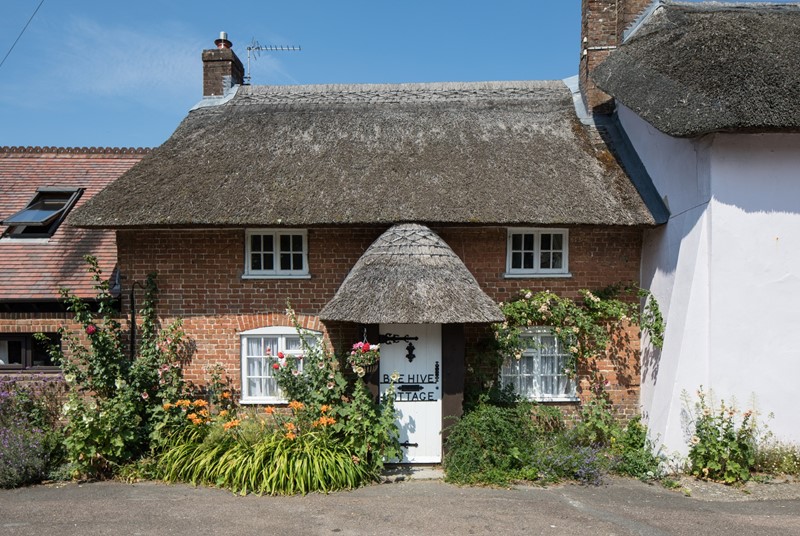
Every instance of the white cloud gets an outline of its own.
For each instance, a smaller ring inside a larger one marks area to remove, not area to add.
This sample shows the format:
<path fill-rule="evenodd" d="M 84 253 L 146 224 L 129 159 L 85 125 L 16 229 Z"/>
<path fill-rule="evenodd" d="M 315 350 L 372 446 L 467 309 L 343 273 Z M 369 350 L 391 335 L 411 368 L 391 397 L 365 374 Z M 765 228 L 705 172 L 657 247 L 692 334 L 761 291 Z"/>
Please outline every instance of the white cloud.
<path fill-rule="evenodd" d="M 157 96 L 169 98 L 198 94 L 201 87 L 202 71 L 199 58 L 202 45 L 180 26 L 173 24 L 157 24 L 145 31 L 117 26 L 102 26 L 93 20 L 76 17 L 67 24 L 61 45 L 53 57 L 51 74 L 66 92 L 89 94 L 107 97 L 126 97 L 145 102 L 150 101 Z"/>

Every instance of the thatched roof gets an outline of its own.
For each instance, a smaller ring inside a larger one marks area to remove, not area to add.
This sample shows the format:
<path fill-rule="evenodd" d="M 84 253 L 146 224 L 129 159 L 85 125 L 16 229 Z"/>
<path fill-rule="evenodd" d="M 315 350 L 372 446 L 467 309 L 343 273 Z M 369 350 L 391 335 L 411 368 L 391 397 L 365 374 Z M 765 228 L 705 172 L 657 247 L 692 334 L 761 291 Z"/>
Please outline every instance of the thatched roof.
<path fill-rule="evenodd" d="M 596 150 L 586 129 L 576 118 L 569 89 L 561 82 L 487 82 L 430 84 L 294 86 L 242 86 L 233 98 L 217 105 L 195 108 L 162 146 L 71 217 L 70 223 L 81 227 L 248 226 L 302 226 L 344 224 L 388 224 L 407 221 L 431 223 L 652 225 L 655 221 L 632 184 L 607 148 Z"/>
<path fill-rule="evenodd" d="M 419 224 L 398 224 L 383 233 L 365 252 L 352 269 L 333 298 L 322 310 L 319 315 L 322 320 L 344 321 L 366 324 L 391 323 L 477 323 L 503 321 L 503 316 L 498 306 L 483 292 L 474 278 L 459 258 L 442 239 L 427 227 Z"/>
<path fill-rule="evenodd" d="M 593 77 L 598 86 L 660 130 L 672 136 L 687 137 L 718 131 L 742 131 L 755 132 L 800 130 L 800 70 L 797 65 L 800 51 L 800 4 L 727 4 L 715 2 L 698 3 L 668 3 L 658 8 L 626 42 L 595 70 Z"/>

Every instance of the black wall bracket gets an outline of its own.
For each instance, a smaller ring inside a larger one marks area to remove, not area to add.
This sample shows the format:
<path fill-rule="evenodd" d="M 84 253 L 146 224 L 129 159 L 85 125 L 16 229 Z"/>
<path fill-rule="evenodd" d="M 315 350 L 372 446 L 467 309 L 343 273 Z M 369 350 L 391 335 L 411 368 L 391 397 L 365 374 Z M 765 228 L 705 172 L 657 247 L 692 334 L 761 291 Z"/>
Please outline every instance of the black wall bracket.
<path fill-rule="evenodd" d="M 379 342 L 382 344 L 393 344 L 401 341 L 409 343 L 406 347 L 407 352 L 406 357 L 410 363 L 416 358 L 415 352 L 415 347 L 411 341 L 419 340 L 419 337 L 406 335 L 402 336 L 390 333 L 379 335 Z"/>

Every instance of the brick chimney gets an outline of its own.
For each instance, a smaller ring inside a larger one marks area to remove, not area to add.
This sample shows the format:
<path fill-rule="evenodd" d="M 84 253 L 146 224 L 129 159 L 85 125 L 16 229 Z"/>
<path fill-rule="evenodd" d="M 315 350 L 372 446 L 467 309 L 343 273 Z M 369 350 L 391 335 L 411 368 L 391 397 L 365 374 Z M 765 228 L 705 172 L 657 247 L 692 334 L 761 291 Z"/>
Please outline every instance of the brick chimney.
<path fill-rule="evenodd" d="M 243 83 L 244 71 L 243 65 L 232 49 L 232 44 L 227 38 L 227 32 L 220 32 L 220 37 L 215 41 L 216 49 L 203 50 L 202 54 L 203 68 L 203 96 L 221 96 L 228 89 L 234 85 Z"/>
<path fill-rule="evenodd" d="M 581 43 L 581 54 L 579 72 L 580 89 L 586 106 L 590 112 L 608 114 L 613 113 L 613 103 L 611 97 L 597 88 L 589 75 L 622 41 L 623 33 L 654 0 L 582 0 Z"/>

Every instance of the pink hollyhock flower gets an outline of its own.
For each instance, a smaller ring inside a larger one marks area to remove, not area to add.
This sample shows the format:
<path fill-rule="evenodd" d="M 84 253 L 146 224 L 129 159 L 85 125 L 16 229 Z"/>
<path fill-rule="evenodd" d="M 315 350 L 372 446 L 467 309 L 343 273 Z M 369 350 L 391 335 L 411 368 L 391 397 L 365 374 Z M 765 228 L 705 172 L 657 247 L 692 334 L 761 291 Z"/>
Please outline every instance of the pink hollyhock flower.
<path fill-rule="evenodd" d="M 147 392 L 143 392 L 141 395 L 141 398 L 144 400 L 148 400 L 149 398 L 149 394 Z"/>
<path fill-rule="evenodd" d="M 97 332 L 97 327 L 93 324 L 89 324 L 86 328 L 85 332 L 86 330 L 87 335 L 92 335 Z"/>

